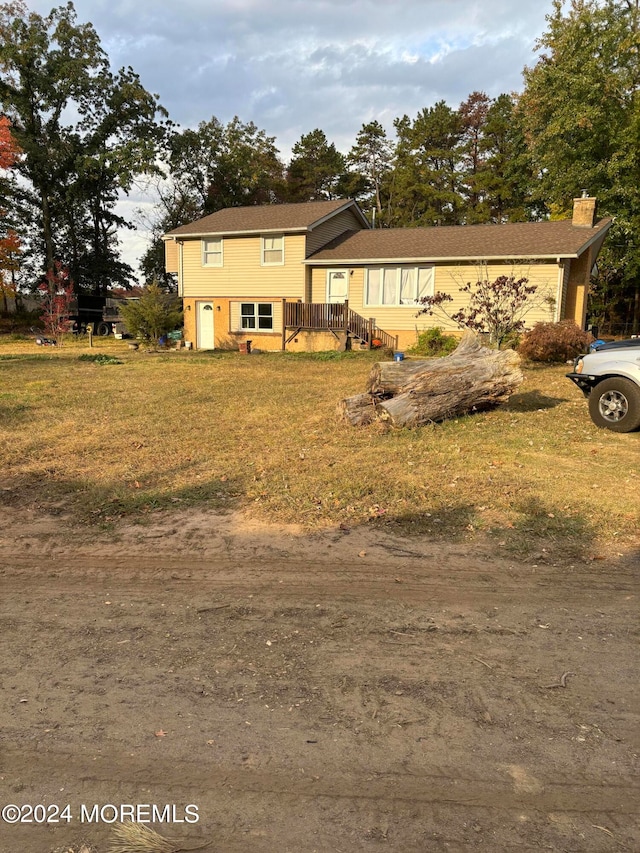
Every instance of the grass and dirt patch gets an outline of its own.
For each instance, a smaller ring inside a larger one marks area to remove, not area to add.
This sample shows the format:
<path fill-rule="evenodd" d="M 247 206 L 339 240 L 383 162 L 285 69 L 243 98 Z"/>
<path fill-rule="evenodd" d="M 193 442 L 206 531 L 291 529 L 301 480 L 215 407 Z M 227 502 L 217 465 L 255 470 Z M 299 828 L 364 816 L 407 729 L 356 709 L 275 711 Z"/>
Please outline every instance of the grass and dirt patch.
<path fill-rule="evenodd" d="M 0 621 L 3 639 L 2 774 L 11 804 L 59 803 L 73 814 L 70 823 L 0 825 L 0 851 L 104 853 L 117 847 L 112 823 L 79 821 L 81 804 L 172 804 L 178 815 L 186 803 L 197 804 L 198 824 L 155 825 L 172 849 L 273 850 L 364 852 L 383 840 L 388 850 L 579 850 L 604 852 L 639 849 L 636 767 L 637 553 L 638 436 L 599 432 L 588 418 L 585 402 L 558 366 L 527 369 L 525 383 L 504 408 L 415 430 L 351 427 L 335 419 L 336 401 L 361 389 L 378 352 L 335 355 L 133 352 L 125 342 L 75 340 L 47 350 L 29 342 L 0 344 L 0 491 L 3 519 L 0 541 Z"/>
<path fill-rule="evenodd" d="M 273 522 L 300 524 L 307 529 L 368 524 L 455 541 L 491 538 L 497 547 L 526 553 L 547 548 L 559 555 L 622 551 L 636 540 L 639 508 L 638 434 L 620 435 L 597 429 L 589 420 L 584 399 L 565 378 L 566 366 L 526 368 L 526 381 L 505 407 L 414 430 L 388 430 L 379 425 L 354 429 L 335 419 L 335 403 L 361 389 L 378 352 L 335 355 L 276 353 L 245 356 L 237 353 L 133 352 L 122 341 L 95 339 L 93 350 L 81 339 L 44 351 L 28 341 L 0 345 L 0 442 L 3 464 L 0 486 L 2 501 L 17 505 L 38 504 L 42 509 L 68 513 L 86 523 L 109 525 L 126 516 L 143 519 L 154 510 L 202 505 L 213 509 L 236 508 Z"/>

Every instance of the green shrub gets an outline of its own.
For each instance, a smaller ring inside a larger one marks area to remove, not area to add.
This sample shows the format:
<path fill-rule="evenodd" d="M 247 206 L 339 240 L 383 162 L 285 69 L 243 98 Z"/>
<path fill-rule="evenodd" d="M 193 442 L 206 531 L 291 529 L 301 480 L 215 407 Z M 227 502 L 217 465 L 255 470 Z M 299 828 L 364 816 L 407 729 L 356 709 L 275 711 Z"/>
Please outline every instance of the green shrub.
<path fill-rule="evenodd" d="M 556 323 L 548 322 L 539 322 L 530 331 L 526 332 L 517 350 L 522 357 L 531 361 L 547 363 L 566 362 L 587 351 L 590 343 L 594 340 L 591 334 L 582 330 L 576 323 L 570 320 L 564 320 Z"/>
<path fill-rule="evenodd" d="M 156 346 L 162 336 L 182 325 L 183 317 L 180 307 L 180 301 L 175 295 L 164 292 L 157 284 L 153 283 L 145 287 L 143 294 L 139 299 L 128 301 L 120 307 L 120 314 L 130 334 Z"/>
<path fill-rule="evenodd" d="M 438 357 L 447 355 L 455 350 L 459 342 L 457 338 L 453 336 L 443 334 L 442 328 L 435 327 L 424 331 L 419 334 L 415 345 L 408 350 L 410 353 L 430 357 Z"/>

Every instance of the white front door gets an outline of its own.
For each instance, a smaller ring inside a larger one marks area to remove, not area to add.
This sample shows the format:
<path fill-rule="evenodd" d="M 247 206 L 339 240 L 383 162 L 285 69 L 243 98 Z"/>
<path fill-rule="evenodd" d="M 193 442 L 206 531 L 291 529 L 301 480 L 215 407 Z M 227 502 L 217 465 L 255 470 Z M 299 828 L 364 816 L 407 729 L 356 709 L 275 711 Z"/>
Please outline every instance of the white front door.
<path fill-rule="evenodd" d="M 340 270 L 329 270 L 327 274 L 327 303 L 344 303 L 348 298 L 349 271 L 345 269 Z"/>
<path fill-rule="evenodd" d="M 214 311 L 212 302 L 197 302 L 197 314 L 196 318 L 197 324 L 197 349 L 211 350 L 214 349 Z"/>

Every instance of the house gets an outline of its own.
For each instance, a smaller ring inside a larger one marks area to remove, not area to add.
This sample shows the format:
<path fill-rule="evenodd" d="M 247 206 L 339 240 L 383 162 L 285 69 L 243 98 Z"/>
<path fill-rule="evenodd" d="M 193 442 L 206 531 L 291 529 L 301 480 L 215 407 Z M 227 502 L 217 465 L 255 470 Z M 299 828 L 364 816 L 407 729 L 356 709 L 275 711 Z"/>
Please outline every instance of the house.
<path fill-rule="evenodd" d="M 595 198 L 575 199 L 572 220 L 506 224 L 372 230 L 355 201 L 347 200 L 227 208 L 164 234 L 167 271 L 178 275 L 179 295 L 184 299 L 185 335 L 199 349 L 235 348 L 249 340 L 262 350 L 287 349 L 318 350 L 336 348 L 348 341 L 358 346 L 371 346 L 374 339 L 389 347 L 406 348 L 414 342 L 418 332 L 437 324 L 454 331 L 455 325 L 427 315 L 417 316 L 420 297 L 442 291 L 452 295 L 451 312 L 464 305 L 466 295 L 459 290 L 467 282 L 507 275 L 526 278 L 538 287 L 526 317 L 526 323 L 572 319 L 584 328 L 589 276 L 612 220 L 596 220 Z"/>

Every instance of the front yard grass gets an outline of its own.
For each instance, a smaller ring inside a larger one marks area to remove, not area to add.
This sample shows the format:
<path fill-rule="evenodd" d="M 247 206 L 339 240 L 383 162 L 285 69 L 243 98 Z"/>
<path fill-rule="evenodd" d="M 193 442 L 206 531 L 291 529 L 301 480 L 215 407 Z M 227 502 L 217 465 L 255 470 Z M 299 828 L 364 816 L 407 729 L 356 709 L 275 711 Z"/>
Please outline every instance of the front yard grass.
<path fill-rule="evenodd" d="M 59 349 L 43 350 L 31 342 L 0 343 L 0 497 L 5 503 L 38 505 L 48 511 L 67 513 L 83 523 L 110 524 L 125 516 L 143 519 L 151 511 L 175 507 L 240 508 L 274 522 L 296 522 L 307 528 L 375 524 L 403 533 L 414 532 L 455 541 L 489 539 L 498 547 L 526 554 L 543 550 L 564 556 L 621 553 L 638 540 L 640 434 L 620 435 L 595 428 L 589 418 L 585 399 L 565 377 L 567 366 L 525 368 L 525 382 L 506 407 L 414 430 L 387 430 L 378 425 L 355 429 L 335 419 L 335 405 L 343 397 L 362 391 L 376 353 L 354 353 L 339 357 L 285 353 L 242 355 L 237 353 L 131 352 L 123 341 L 97 340 L 91 352 L 81 340 Z M 79 360 L 80 353 L 111 355 L 123 364 Z"/>

